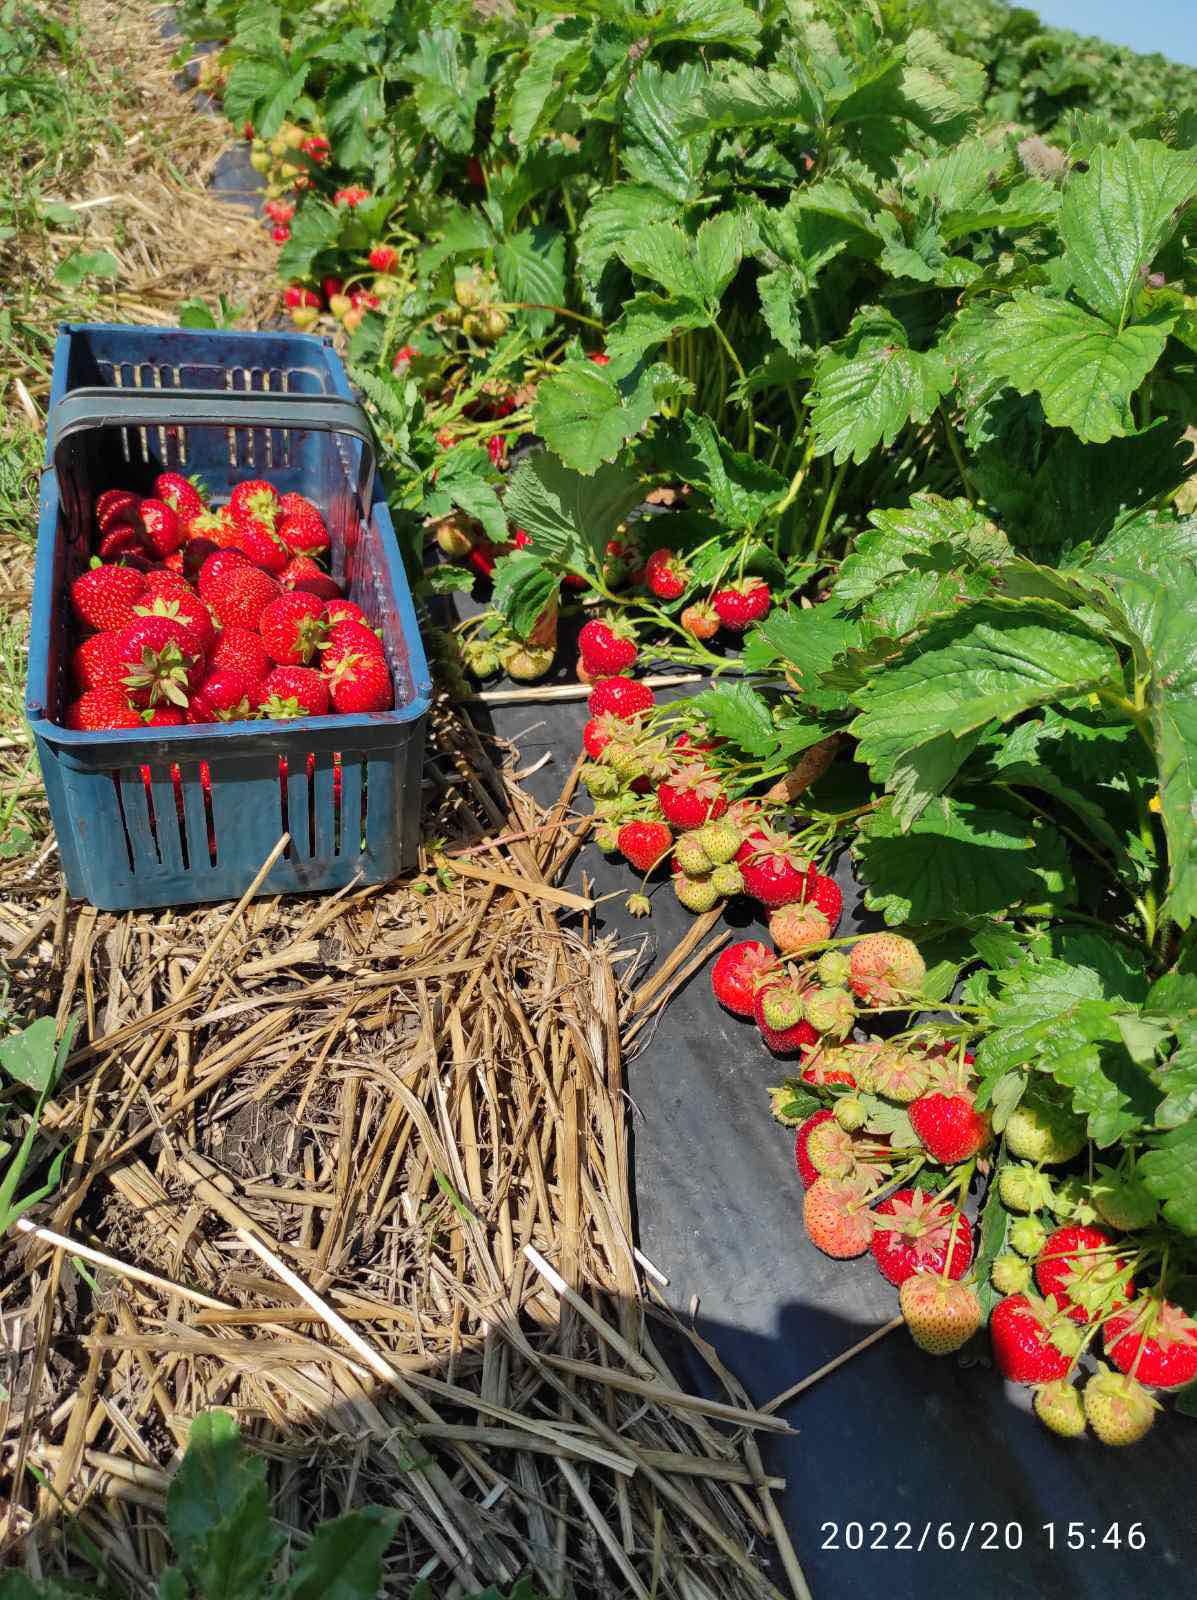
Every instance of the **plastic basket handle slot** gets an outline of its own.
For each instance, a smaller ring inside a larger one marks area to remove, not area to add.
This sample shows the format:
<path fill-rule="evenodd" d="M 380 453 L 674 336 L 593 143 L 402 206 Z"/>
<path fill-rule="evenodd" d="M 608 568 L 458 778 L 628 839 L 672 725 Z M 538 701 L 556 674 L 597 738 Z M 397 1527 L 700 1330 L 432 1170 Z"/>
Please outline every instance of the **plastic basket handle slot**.
<path fill-rule="evenodd" d="M 166 424 L 304 430 L 348 435 L 362 445 L 357 488 L 362 516 L 370 514 L 376 465 L 373 437 L 367 415 L 358 403 L 338 396 L 311 396 L 295 394 L 267 394 L 260 391 L 214 391 L 178 389 L 118 390 L 99 387 L 74 389 L 52 408 L 48 422 L 49 447 L 57 468 L 57 450 L 78 433 L 110 427 L 160 427 Z"/>

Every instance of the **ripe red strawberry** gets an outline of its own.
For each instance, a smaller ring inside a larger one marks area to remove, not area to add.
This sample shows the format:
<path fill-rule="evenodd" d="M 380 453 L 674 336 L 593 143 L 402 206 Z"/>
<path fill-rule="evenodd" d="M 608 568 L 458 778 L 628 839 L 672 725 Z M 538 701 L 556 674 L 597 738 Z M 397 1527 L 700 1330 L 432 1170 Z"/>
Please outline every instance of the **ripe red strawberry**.
<path fill-rule="evenodd" d="M 1075 1322 L 1088 1323 L 1110 1311 L 1123 1308 L 1134 1297 L 1135 1287 L 1128 1274 L 1126 1260 L 1113 1252 L 1111 1236 L 1098 1227 L 1070 1225 L 1056 1229 L 1049 1237 L 1035 1265 L 1035 1281 L 1042 1295 L 1054 1298 Z"/>
<path fill-rule="evenodd" d="M 699 641 L 706 641 L 714 637 L 719 630 L 720 622 L 717 614 L 709 602 L 702 601 L 688 605 L 682 610 L 679 620 L 682 627 Z"/>
<path fill-rule="evenodd" d="M 322 303 L 320 295 L 314 290 L 297 283 L 292 283 L 285 287 L 282 296 L 283 305 L 288 309 L 305 308 L 319 309 Z M 251 487 L 270 489 L 272 486 L 259 482 Z"/>
<path fill-rule="evenodd" d="M 376 272 L 387 274 L 394 272 L 399 260 L 399 254 L 395 248 L 385 245 L 376 245 L 370 251 L 367 258 L 369 266 Z"/>
<path fill-rule="evenodd" d="M 818 1128 L 830 1122 L 834 1123 L 835 1119 L 833 1111 L 829 1109 L 821 1109 L 803 1122 L 797 1130 L 795 1145 L 795 1161 L 803 1187 L 809 1189 L 822 1175 L 811 1159 L 808 1150 L 809 1141 Z"/>
<path fill-rule="evenodd" d="M 102 561 L 116 561 L 122 557 L 147 557 L 148 553 L 140 527 L 114 520 L 100 536 L 96 549 Z"/>
<path fill-rule="evenodd" d="M 971 1287 L 925 1271 L 908 1276 L 901 1282 L 900 1307 L 914 1343 L 930 1354 L 948 1354 L 960 1349 L 978 1330 L 984 1320 L 979 1298 Z"/>
<path fill-rule="evenodd" d="M 635 639 L 623 624 L 613 624 L 605 620 L 596 618 L 585 624 L 579 632 L 578 643 L 583 662 L 592 679 L 625 673 L 635 663 L 638 653 Z"/>
<path fill-rule="evenodd" d="M 644 581 L 651 592 L 656 596 L 667 601 L 677 599 L 684 593 L 690 582 L 690 575 L 684 563 L 676 553 L 662 547 L 652 552 L 646 560 L 644 570 Z"/>
<path fill-rule="evenodd" d="M 917 948 L 910 940 L 895 934 L 878 933 L 864 936 L 853 946 L 850 957 L 849 977 L 850 985 L 858 997 L 883 1005 L 888 1005 L 912 993 L 917 993 L 925 974 L 925 965 Z"/>
<path fill-rule="evenodd" d="M 338 656 L 331 668 L 325 666 L 324 673 L 329 686 L 333 708 L 340 713 L 367 713 L 388 710 L 393 706 L 393 687 L 386 659 L 379 654 L 351 649 Z"/>
<path fill-rule="evenodd" d="M 641 682 L 623 677 L 617 676 L 600 679 L 594 686 L 588 698 L 588 710 L 593 718 L 608 713 L 624 720 L 632 720 L 651 708 L 654 702 L 651 689 Z"/>
<path fill-rule="evenodd" d="M 836 1259 L 848 1259 L 864 1254 L 869 1247 L 873 1226 L 867 1203 L 871 1185 L 866 1175 L 855 1175 L 841 1179 L 821 1177 L 808 1189 L 804 1199 L 804 1222 L 811 1241 L 824 1253 Z"/>
<path fill-rule="evenodd" d="M 726 813 L 728 803 L 726 794 L 716 774 L 699 762 L 682 767 L 656 789 L 658 804 L 667 821 L 678 831 L 696 829 Z"/>
<path fill-rule="evenodd" d="M 341 596 L 341 586 L 310 557 L 305 555 L 296 555 L 291 558 L 278 576 L 284 590 L 308 592 L 325 601 L 333 601 Z"/>
<path fill-rule="evenodd" d="M 209 541 L 214 548 L 231 548 L 236 538 L 237 524 L 226 506 L 218 509 L 203 509 L 186 522 L 185 533 L 187 541 L 202 539 Z"/>
<path fill-rule="evenodd" d="M 360 606 L 344 598 L 336 597 L 325 603 L 321 614 L 323 620 L 330 628 L 339 622 L 352 621 L 367 627 L 369 626 L 366 615 Z"/>
<path fill-rule="evenodd" d="M 280 499 L 280 512 L 275 528 L 278 537 L 291 554 L 305 554 L 311 556 L 328 549 L 331 541 L 324 519 L 315 504 L 298 493 L 286 493 Z"/>
<path fill-rule="evenodd" d="M 418 357 L 418 351 L 414 346 L 404 345 L 397 350 L 392 361 L 392 372 L 401 373 Z"/>
<path fill-rule="evenodd" d="M 237 625 L 255 629 L 264 610 L 281 592 L 276 580 L 267 573 L 242 561 L 236 565 L 227 562 L 227 558 L 235 553 L 228 550 L 209 557 L 200 573 L 199 592 L 223 627 Z M 226 557 L 226 563 L 213 571 L 212 563 L 220 561 Z"/>
<path fill-rule="evenodd" d="M 1131 1308 L 1111 1318 L 1103 1327 L 1106 1353 L 1121 1372 L 1130 1374 L 1145 1386 L 1170 1389 L 1181 1387 L 1197 1379 L 1197 1321 L 1178 1305 L 1167 1301 L 1156 1293 L 1140 1297 Z"/>
<path fill-rule="evenodd" d="M 753 1019 L 756 992 L 762 981 L 780 970 L 777 958 L 762 942 L 746 939 L 729 946 L 722 951 L 713 966 L 711 975 L 712 987 L 716 1000 L 735 1015 Z"/>
<path fill-rule="evenodd" d="M 68 706 L 65 715 L 65 724 L 68 728 L 83 731 L 98 731 L 142 727 L 142 718 L 132 705 L 123 689 L 111 687 L 97 687 L 86 691 Z"/>
<path fill-rule="evenodd" d="M 174 510 L 163 501 L 154 499 L 143 499 L 138 508 L 137 519 L 145 543 L 155 557 L 164 559 L 180 548 L 184 538 L 183 524 Z"/>
<path fill-rule="evenodd" d="M 833 878 L 818 872 L 812 863 L 807 876 L 806 893 L 806 903 L 815 907 L 827 920 L 829 927 L 829 936 L 834 934 L 842 913 L 843 894 Z"/>
<path fill-rule="evenodd" d="M 962 1092 L 943 1093 L 938 1091 L 920 1096 L 909 1105 L 908 1114 L 917 1137 L 934 1160 L 945 1165 L 953 1165 L 970 1158 L 989 1143 L 991 1132 L 988 1116 L 976 1110 L 972 1096 Z"/>
<path fill-rule="evenodd" d="M 280 497 L 272 484 L 265 480 L 250 480 L 243 480 L 233 487 L 229 497 L 228 508 L 229 515 L 237 522 L 247 519 L 263 519 L 272 527 L 281 509 Z M 300 303 L 319 305 L 319 296 Z"/>
<path fill-rule="evenodd" d="M 195 646 L 191 632 L 181 621 L 164 616 L 152 616 L 138 619 L 116 633 L 113 646 L 120 662 L 122 683 L 132 704 L 140 708 L 152 707 L 164 701 L 185 707 L 190 694 L 198 683 L 204 668 L 203 654 Z"/>
<path fill-rule="evenodd" d="M 370 627 L 354 620 L 345 620 L 334 624 L 328 629 L 326 641 L 321 647 L 323 652 L 322 665 L 328 667 L 345 654 L 351 652 L 375 655 L 381 659 L 385 658 L 385 652 L 379 635 Z"/>
<path fill-rule="evenodd" d="M 749 831 L 735 858 L 742 871 L 746 893 L 768 907 L 776 907 L 804 900 L 810 858 L 791 837 L 766 827 L 756 826 Z"/>
<path fill-rule="evenodd" d="M 647 874 L 665 858 L 673 842 L 673 835 L 666 823 L 648 820 L 632 820 L 619 829 L 618 848 L 628 862 L 641 874 Z"/>
<path fill-rule="evenodd" d="M 195 590 L 184 574 L 163 566 L 157 567 L 145 574 L 145 599 L 190 597 L 195 599 Z"/>
<path fill-rule="evenodd" d="M 145 576 L 129 567 L 114 565 L 100 565 L 90 568 L 75 579 L 70 586 L 70 596 L 73 609 L 80 620 L 101 632 L 110 631 L 127 625 L 135 620 L 134 607 L 145 591 Z"/>
<path fill-rule="evenodd" d="M 272 574 L 282 573 L 290 558 L 290 552 L 270 523 L 263 519 L 244 516 L 239 518 L 229 547 L 240 551 L 252 565 Z"/>
<path fill-rule="evenodd" d="M 185 628 L 190 639 L 194 653 L 207 656 L 215 641 L 216 631 L 211 615 L 202 599 L 185 588 L 182 593 L 150 593 L 134 608 L 136 617 L 166 617 L 178 622 Z M 160 578 L 169 575 L 155 574 Z"/>
<path fill-rule="evenodd" d="M 773 601 L 769 588 L 761 579 L 751 577 L 724 586 L 712 595 L 711 604 L 722 625 L 732 631 L 742 632 L 768 614 Z"/>
<path fill-rule="evenodd" d="M 600 351 L 587 352 L 587 359 L 597 365 L 604 366 L 610 363 L 610 357 L 605 352 Z"/>
<path fill-rule="evenodd" d="M 324 679 L 314 669 L 300 666 L 280 666 L 273 669 L 258 687 L 258 706 L 264 717 L 290 720 L 310 716 L 322 716 L 328 714 L 330 707 L 329 689 Z"/>
<path fill-rule="evenodd" d="M 1017 1294 L 1002 1299 L 991 1313 L 990 1326 L 995 1359 L 1002 1375 L 1013 1382 L 1038 1385 L 1063 1378 L 1070 1369 L 1080 1339 L 1064 1315 L 1049 1303 L 1025 1294 Z"/>
<path fill-rule="evenodd" d="M 321 620 L 322 602 L 314 596 L 300 591 L 281 595 L 264 608 L 259 619 L 259 633 L 270 657 L 277 665 L 305 665 L 311 662 L 324 638 L 324 628 Z"/>
<path fill-rule="evenodd" d="M 204 501 L 198 484 L 179 473 L 168 471 L 158 475 L 153 484 L 153 491 L 156 499 L 168 505 L 176 514 L 184 527 L 204 510 Z"/>
<path fill-rule="evenodd" d="M 971 1228 L 965 1215 L 951 1204 L 923 1191 L 902 1188 L 875 1207 L 874 1217 L 887 1220 L 876 1227 L 871 1244 L 873 1256 L 882 1275 L 894 1285 L 900 1285 L 916 1273 L 943 1274 L 950 1255 L 947 1276 L 954 1280 L 963 1277 L 973 1258 Z"/>
<path fill-rule="evenodd" d="M 95 503 L 94 514 L 96 525 L 101 532 L 106 532 L 115 523 L 135 524 L 137 507 L 140 503 L 140 497 L 133 492 L 123 489 L 110 489 L 101 492 Z"/>
<path fill-rule="evenodd" d="M 117 632 L 95 633 L 80 643 L 72 655 L 72 675 L 77 688 L 82 691 L 104 688 L 120 688 L 123 671 L 121 656 L 116 648 Z"/>
<path fill-rule="evenodd" d="M 234 668 L 218 668 L 210 671 L 192 695 L 188 710 L 188 720 L 194 723 L 244 720 L 254 716 L 259 697 L 259 684 L 245 673 Z"/>
<path fill-rule="evenodd" d="M 159 705 L 150 710 L 141 713 L 141 720 L 146 727 L 175 726 L 184 725 L 188 719 L 182 710 L 176 707 L 167 705 Z M 178 769 L 172 765 L 172 777 L 178 778 Z"/>
<path fill-rule="evenodd" d="M 223 628 L 208 661 L 212 670 L 232 670 L 243 674 L 255 686 L 270 673 L 272 664 L 257 632 L 233 623 Z"/>

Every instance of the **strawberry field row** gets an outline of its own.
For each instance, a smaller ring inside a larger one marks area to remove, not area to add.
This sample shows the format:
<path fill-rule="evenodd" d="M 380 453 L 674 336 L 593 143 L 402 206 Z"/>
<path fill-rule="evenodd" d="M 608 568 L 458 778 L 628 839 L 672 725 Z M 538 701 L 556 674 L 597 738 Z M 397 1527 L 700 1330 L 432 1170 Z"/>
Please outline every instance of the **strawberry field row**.
<path fill-rule="evenodd" d="M 789 12 L 751 0 L 670 0 L 655 9 L 599 0 L 564 15 L 524 6 L 350 4 L 337 13 L 258 0 L 193 0 L 183 10 L 194 38 L 220 41 L 200 77 L 253 144 L 291 317 L 300 328 L 341 323 L 385 453 L 407 559 L 426 596 L 480 592 L 486 608 L 431 639 L 447 684 L 499 673 L 533 681 L 567 660 L 592 687 L 585 770 L 600 847 L 621 852 L 640 878 L 629 907 L 646 913 L 664 878 L 694 912 L 746 895 L 768 914 L 769 941 L 744 940 L 719 959 L 715 993 L 795 1066 L 774 1107 L 797 1130 L 808 1233 L 830 1255 L 874 1255 L 921 1346 L 952 1351 L 989 1321 L 999 1364 L 1056 1432 L 1126 1443 L 1146 1432 L 1167 1389 L 1193 1407 L 1197 1353 L 1197 522 L 1189 517 L 1197 351 L 1197 100 L 1193 73 L 1082 46 L 989 3 L 951 7 L 938 29 L 826 0 Z M 843 941 L 827 862 L 846 847 L 884 932 Z M 653 663 L 702 669 L 702 692 L 665 703 L 636 675 Z"/>

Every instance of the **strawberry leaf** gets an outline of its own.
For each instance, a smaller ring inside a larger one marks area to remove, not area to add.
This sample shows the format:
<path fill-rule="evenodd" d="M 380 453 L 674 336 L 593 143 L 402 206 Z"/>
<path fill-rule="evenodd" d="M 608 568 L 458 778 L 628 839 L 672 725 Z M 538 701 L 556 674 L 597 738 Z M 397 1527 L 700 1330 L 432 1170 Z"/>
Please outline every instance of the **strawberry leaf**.
<path fill-rule="evenodd" d="M 1076 305 L 1041 292 L 1018 291 L 989 325 L 985 361 L 992 375 L 1011 384 L 1021 393 L 1038 393 L 1047 421 L 1055 427 L 1069 428 L 1083 440 L 1098 443 L 1135 431 L 1130 398 L 1160 359 L 1176 318 L 1165 309 L 1119 330 Z"/>
<path fill-rule="evenodd" d="M 959 925 L 1018 906 L 1057 908 L 1072 902 L 1074 887 L 1063 838 L 1051 827 L 1030 827 L 1024 818 L 966 801 L 941 799 L 933 803 L 906 832 L 891 805 L 882 806 L 865 820 L 853 852 L 866 885 L 865 902 L 870 909 L 881 911 L 890 927 L 907 923 Z"/>
<path fill-rule="evenodd" d="M 1074 172 L 1067 180 L 1059 217 L 1059 230 L 1065 245 L 1065 260 L 1076 292 L 1112 327 L 1123 329 L 1141 284 L 1141 272 L 1150 266 L 1177 225 L 1179 211 L 1197 192 L 1197 151 L 1173 150 L 1153 140 L 1136 140 L 1124 135 L 1114 146 L 1097 146 L 1084 172 Z"/>
<path fill-rule="evenodd" d="M 811 422 L 817 454 L 831 453 L 836 464 L 848 462 L 863 463 L 878 445 L 891 446 L 909 422 L 926 423 L 953 382 L 947 362 L 936 351 L 917 352 L 908 348 L 904 331 L 894 319 L 886 319 L 885 331 L 852 341 L 856 348 L 849 354 L 850 343 L 826 351 L 819 361 L 810 394 Z"/>
<path fill-rule="evenodd" d="M 1164 1216 L 1171 1225 L 1187 1235 L 1197 1235 L 1197 1121 L 1190 1121 L 1151 1142 L 1152 1147 L 1138 1159 L 1137 1174 L 1150 1193 L 1162 1202 Z"/>
<path fill-rule="evenodd" d="M 596 569 L 615 530 L 640 499 L 640 479 L 635 472 L 615 466 L 604 466 L 588 477 L 568 467 L 544 450 L 521 463 L 513 476 L 503 501 L 508 520 L 526 530 L 540 552 L 566 569 L 583 573 Z"/>
<path fill-rule="evenodd" d="M 602 463 L 614 460 L 624 443 L 643 428 L 664 398 L 678 394 L 685 384 L 667 365 L 658 364 L 646 369 L 641 366 L 622 378 L 613 375 L 611 366 L 603 367 L 583 359 L 565 363 L 539 387 L 534 418 L 536 428 L 549 447 L 569 466 L 584 474 L 593 474 Z"/>
<path fill-rule="evenodd" d="M 624 137 L 619 158 L 630 177 L 680 202 L 696 200 L 701 192 L 701 174 L 711 147 L 712 135 L 687 135 L 684 130 L 685 112 L 700 92 L 706 74 L 698 61 L 690 61 L 676 71 L 664 71 L 650 60 L 639 69 L 624 102 Z"/>
<path fill-rule="evenodd" d="M 560 581 L 560 572 L 546 563 L 543 556 L 530 550 L 521 550 L 497 559 L 493 573 L 493 603 L 519 637 L 527 639 L 546 608 L 556 594 Z"/>

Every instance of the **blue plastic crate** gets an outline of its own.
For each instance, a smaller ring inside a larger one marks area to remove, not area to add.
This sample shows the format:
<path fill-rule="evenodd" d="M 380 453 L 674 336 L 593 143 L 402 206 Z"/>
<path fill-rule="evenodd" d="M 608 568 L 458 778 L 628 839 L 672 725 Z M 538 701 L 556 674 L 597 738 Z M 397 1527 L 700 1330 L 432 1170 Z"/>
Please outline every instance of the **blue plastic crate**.
<path fill-rule="evenodd" d="M 329 891 L 350 882 L 384 882 L 412 866 L 418 842 L 424 724 L 431 694 L 428 669 L 391 520 L 377 478 L 363 516 L 358 483 L 371 448 L 349 432 L 296 424 L 314 397 L 351 401 L 345 370 L 326 340 L 287 333 L 250 334 L 76 324 L 59 331 L 51 396 L 51 420 L 85 401 L 77 390 L 137 390 L 152 421 L 133 426 L 105 423 L 74 429 L 48 457 L 41 494 L 26 711 L 34 735 L 69 892 L 111 910 L 227 899 L 243 894 L 284 831 L 291 841 L 259 892 Z M 395 685 L 395 710 L 375 714 L 96 733 L 71 731 L 58 724 L 69 695 L 70 615 L 68 584 L 90 559 L 95 497 L 111 486 L 147 492 L 154 477 L 166 468 L 200 474 L 218 500 L 241 478 L 257 475 L 314 499 L 325 512 L 332 542 L 331 571 L 381 634 Z M 169 390 L 202 391 L 220 422 L 179 422 Z M 256 396 L 253 422 L 233 394 Z"/>

